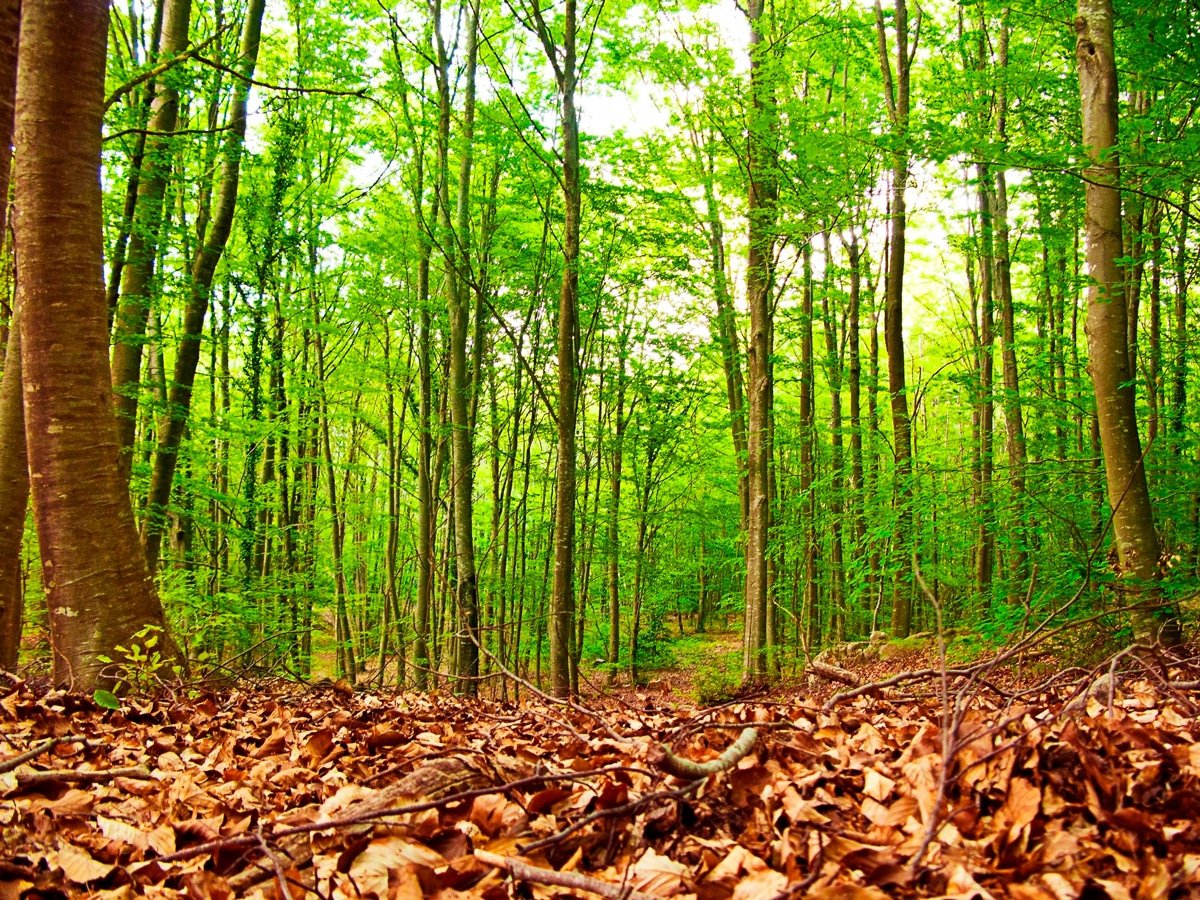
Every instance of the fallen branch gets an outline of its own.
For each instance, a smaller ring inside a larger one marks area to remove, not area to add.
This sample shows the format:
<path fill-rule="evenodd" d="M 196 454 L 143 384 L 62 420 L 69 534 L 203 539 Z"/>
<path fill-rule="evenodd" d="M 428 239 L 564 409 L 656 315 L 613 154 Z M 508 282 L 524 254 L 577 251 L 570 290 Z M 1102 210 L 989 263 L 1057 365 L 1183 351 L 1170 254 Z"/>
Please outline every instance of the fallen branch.
<path fill-rule="evenodd" d="M 757 740 L 757 730 L 752 727 L 745 727 L 736 742 L 729 747 L 716 759 L 701 763 L 677 755 L 664 745 L 660 745 L 652 752 L 650 761 L 668 774 L 687 779 L 700 779 L 730 769 L 748 754 Z"/>
<path fill-rule="evenodd" d="M 852 672 L 839 666 L 813 659 L 807 665 L 807 671 L 827 680 L 835 681 L 852 687 L 859 687 L 863 682 Z"/>
<path fill-rule="evenodd" d="M 17 777 L 18 786 L 24 787 L 49 783 L 100 783 L 122 778 L 141 780 L 149 780 L 154 777 L 146 765 L 93 771 L 84 771 L 68 769 L 19 773 Z"/>
<path fill-rule="evenodd" d="M 514 879 L 526 882 L 578 890 L 615 900 L 654 900 L 655 895 L 635 890 L 625 885 L 611 883 L 573 871 L 558 871 L 537 866 L 515 859 L 478 849 L 474 853 L 475 858 L 488 865 L 507 871 Z"/>
<path fill-rule="evenodd" d="M 45 739 L 19 755 L 0 763 L 0 773 L 6 773 L 33 759 L 63 743 L 86 742 L 86 737 L 72 734 L 49 738 Z"/>
<path fill-rule="evenodd" d="M 690 782 L 682 788 L 651 793 L 617 807 L 596 810 L 556 833 L 545 838 L 519 846 L 519 852 L 526 854 L 558 844 L 567 837 L 581 830 L 594 822 L 607 818 L 614 818 L 629 814 L 635 814 L 645 807 L 660 800 L 679 800 L 701 787 L 705 782 L 704 777 Z"/>
<path fill-rule="evenodd" d="M 47 738 L 39 742 L 28 750 L 14 757 L 0 762 L 0 774 L 6 773 L 52 749 L 60 743 L 64 743 L 85 740 L 81 735 L 65 735 L 63 736 Z"/>

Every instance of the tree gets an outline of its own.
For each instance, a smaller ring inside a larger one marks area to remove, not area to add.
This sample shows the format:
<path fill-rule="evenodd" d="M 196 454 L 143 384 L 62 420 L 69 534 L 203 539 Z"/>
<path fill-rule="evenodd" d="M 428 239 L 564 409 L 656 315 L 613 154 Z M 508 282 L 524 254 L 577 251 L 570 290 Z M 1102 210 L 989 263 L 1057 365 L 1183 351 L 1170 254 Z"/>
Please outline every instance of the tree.
<path fill-rule="evenodd" d="M 903 310 L 907 211 L 905 194 L 909 175 L 910 159 L 907 147 L 911 90 L 911 68 L 916 49 L 915 37 L 910 48 L 907 0 L 895 0 L 893 25 L 895 36 L 895 72 L 889 59 L 885 23 L 880 0 L 875 0 L 875 10 L 879 63 L 884 83 L 884 94 L 891 124 L 892 152 L 889 251 L 886 274 L 885 341 L 888 357 L 888 386 L 891 402 L 895 464 L 895 502 L 897 509 L 896 544 L 905 547 L 912 531 L 912 424 L 909 411 L 906 381 Z M 912 566 L 906 561 L 901 561 L 893 594 L 891 629 L 894 637 L 907 637 L 911 626 L 910 587 L 906 574 Z M 919 34 L 919 14 L 915 30 Z"/>
<path fill-rule="evenodd" d="M 0 669 L 14 670 L 17 666 L 24 602 L 20 553 L 25 527 L 29 488 L 21 382 L 19 326 L 15 314 L 10 321 L 3 375 L 0 385 Z M 0 0 L 0 246 L 7 239 L 8 225 L 11 154 L 14 123 L 19 7 L 18 0 Z"/>
<path fill-rule="evenodd" d="M 118 414 L 118 435 L 121 443 L 123 472 L 127 478 L 136 431 L 143 349 L 149 312 L 159 233 L 164 213 L 164 199 L 171 169 L 170 142 L 178 120 L 179 93 L 174 83 L 177 74 L 168 70 L 157 82 L 138 182 L 137 196 L 123 270 L 120 297 L 115 319 L 115 339 L 112 358 L 114 401 Z M 192 0 L 173 0 L 165 4 L 159 50 L 166 61 L 186 49 Z"/>
<path fill-rule="evenodd" d="M 747 213 L 749 225 L 746 294 L 751 319 L 747 355 L 748 372 L 747 477 L 747 543 L 743 656 L 744 674 L 747 680 L 763 679 L 767 673 L 766 649 L 770 640 L 768 625 L 768 546 L 770 517 L 770 468 L 772 461 L 770 438 L 770 373 L 772 297 L 776 209 L 778 190 L 775 168 L 775 143 L 778 121 L 764 29 L 764 0 L 751 0 L 747 8 L 751 28 L 750 47 L 750 108 L 746 162 L 748 189 Z"/>
<path fill-rule="evenodd" d="M 1076 56 L 1080 86 L 1083 143 L 1091 165 L 1083 172 L 1086 184 L 1086 259 L 1089 279 L 1087 328 L 1090 373 L 1094 389 L 1107 489 L 1120 574 L 1134 591 L 1143 593 L 1133 617 L 1135 640 L 1152 642 L 1178 643 L 1183 637 L 1173 607 L 1162 603 L 1158 585 L 1160 578 L 1160 551 L 1138 429 L 1128 343 L 1125 276 L 1120 263 L 1123 256 L 1119 160 L 1116 151 L 1118 140 L 1118 92 L 1111 0 L 1078 0 Z"/>
<path fill-rule="evenodd" d="M 127 489 L 119 475 L 116 425 L 109 394 L 107 306 L 103 285 L 100 159 L 108 12 L 104 0 L 48 0 L 26 5 L 22 15 L 17 86 L 16 147 L 16 223 L 22 364 L 31 484 L 48 606 L 56 683 L 84 690 L 112 681 L 101 656 L 118 657 L 117 645 L 129 646 L 148 628 L 162 629 L 165 624 L 161 606 L 142 556 Z M 169 658 L 176 652 L 164 635 L 159 645 Z"/>

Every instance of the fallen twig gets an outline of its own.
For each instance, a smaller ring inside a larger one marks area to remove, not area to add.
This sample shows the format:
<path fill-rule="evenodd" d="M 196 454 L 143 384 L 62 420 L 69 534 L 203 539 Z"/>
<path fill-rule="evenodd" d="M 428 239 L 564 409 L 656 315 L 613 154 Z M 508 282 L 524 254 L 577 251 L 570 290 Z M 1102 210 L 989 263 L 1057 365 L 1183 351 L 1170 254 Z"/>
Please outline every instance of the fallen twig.
<path fill-rule="evenodd" d="M 66 735 L 64 736 L 47 738 L 39 742 L 28 750 L 14 757 L 0 762 L 0 774 L 6 773 L 52 749 L 60 743 L 64 743 L 85 740 L 81 735 Z"/>
<path fill-rule="evenodd" d="M 532 883 L 580 890 L 615 900 L 654 900 L 655 895 L 633 889 L 626 885 L 615 884 L 572 871 L 558 871 L 535 866 L 520 860 L 477 849 L 474 853 L 475 858 L 488 865 L 505 870 L 515 879 Z"/>
<path fill-rule="evenodd" d="M 23 787 L 48 783 L 98 783 L 105 782 L 118 778 L 125 778 L 139 780 L 149 780 L 153 778 L 152 773 L 145 765 L 92 771 L 84 771 L 68 769 L 29 772 L 18 774 L 17 779 L 19 785 Z"/>

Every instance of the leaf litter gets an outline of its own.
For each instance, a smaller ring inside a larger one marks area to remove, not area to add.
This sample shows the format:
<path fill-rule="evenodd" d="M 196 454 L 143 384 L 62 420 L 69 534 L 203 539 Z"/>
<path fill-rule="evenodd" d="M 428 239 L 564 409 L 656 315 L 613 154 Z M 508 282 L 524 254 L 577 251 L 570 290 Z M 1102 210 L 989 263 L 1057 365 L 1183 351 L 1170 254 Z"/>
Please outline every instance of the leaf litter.
<path fill-rule="evenodd" d="M 1066 713 L 1067 697 L 1018 691 L 870 692 L 837 703 L 798 696 L 697 709 L 631 693 L 596 702 L 597 708 L 473 700 L 441 694 L 371 693 L 289 686 L 233 688 L 188 698 L 129 699 L 113 711 L 75 694 L 36 691 L 15 679 L 0 700 L 0 898 L 340 898 L 675 897 L 714 900 L 784 897 L 1143 898 L 1200 896 L 1200 745 L 1195 707 L 1186 693 L 1131 676 L 1110 697 L 1092 697 Z M 718 759 L 750 724 L 759 735 L 747 753 L 725 770 L 696 779 L 666 774 L 661 746 L 697 763 Z"/>

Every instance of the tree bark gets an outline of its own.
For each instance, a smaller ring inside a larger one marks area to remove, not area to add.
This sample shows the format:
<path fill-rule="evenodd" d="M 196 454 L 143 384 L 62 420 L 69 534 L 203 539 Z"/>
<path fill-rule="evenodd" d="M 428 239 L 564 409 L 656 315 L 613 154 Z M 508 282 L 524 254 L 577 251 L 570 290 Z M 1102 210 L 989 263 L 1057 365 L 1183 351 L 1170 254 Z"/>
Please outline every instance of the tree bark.
<path fill-rule="evenodd" d="M 21 555 L 29 493 L 28 463 L 26 450 L 20 362 L 20 328 L 16 306 L 10 323 L 0 390 L 0 670 L 16 670 L 22 626 L 24 599 Z M 8 227 L 10 177 L 16 89 L 17 44 L 20 10 L 19 0 L 0 0 L 0 246 L 7 240 Z"/>
<path fill-rule="evenodd" d="M 109 390 L 107 307 L 103 284 L 100 162 L 108 8 L 102 0 L 45 0 L 25 6 L 20 40 L 15 147 L 18 161 L 16 226 L 22 362 L 31 483 L 48 605 L 55 683 L 84 691 L 113 680 L 100 656 L 120 657 L 116 645 L 129 646 L 146 627 L 164 628 L 163 611 L 141 554 L 129 496 L 119 475 L 117 430 Z M 164 633 L 158 645 L 167 660 L 175 659 L 176 649 Z"/>
<path fill-rule="evenodd" d="M 875 1 L 875 13 L 880 64 L 893 136 L 899 145 L 893 152 L 891 180 L 889 254 L 887 270 L 884 335 L 888 359 L 888 387 L 891 404 L 895 461 L 896 542 L 901 552 L 893 593 L 891 628 L 894 637 L 907 637 L 911 627 L 911 556 L 903 551 L 912 537 L 912 442 L 906 383 L 903 314 L 903 301 L 906 234 L 906 203 L 905 192 L 909 171 L 909 154 L 902 144 L 906 140 L 910 107 L 910 73 L 912 58 L 909 47 L 907 0 L 895 0 L 894 19 L 896 70 L 894 80 L 887 50 L 887 38 L 880 0 Z"/>
<path fill-rule="evenodd" d="M 174 85 L 175 73 L 167 73 L 157 81 L 138 180 L 138 188 L 125 257 L 120 294 L 114 321 L 114 342 L 112 352 L 112 378 L 119 440 L 122 452 L 122 476 L 128 480 L 137 421 L 143 348 L 150 305 L 158 236 L 164 213 L 164 198 L 171 168 L 170 152 L 171 138 L 178 122 L 179 94 Z M 159 44 L 162 57 L 168 60 L 187 48 L 191 0 L 170 0 L 165 5 Z"/>
<path fill-rule="evenodd" d="M 1083 142 L 1092 165 L 1084 172 L 1086 187 L 1086 261 L 1089 273 L 1087 326 L 1089 370 L 1094 388 L 1107 491 L 1119 564 L 1119 573 L 1129 591 L 1142 594 L 1133 618 L 1135 640 L 1177 642 L 1182 638 L 1174 610 L 1162 602 L 1160 587 L 1159 548 L 1138 430 L 1129 356 L 1124 275 L 1118 261 L 1123 253 L 1118 159 L 1117 80 L 1113 40 L 1112 0 L 1079 0 L 1075 28 L 1077 37 L 1076 56 L 1080 80 Z"/>
<path fill-rule="evenodd" d="M 467 368 L 467 336 L 470 317 L 469 297 L 470 205 L 475 109 L 475 87 L 478 50 L 479 0 L 473 0 L 468 18 L 465 96 L 461 140 L 461 160 L 456 199 L 455 220 L 451 224 L 448 185 L 448 153 L 450 108 L 449 61 L 443 42 L 438 38 L 439 64 L 440 129 L 439 138 L 441 208 L 446 264 L 449 329 L 449 401 L 452 430 L 451 470 L 456 577 L 457 640 L 455 674 L 464 680 L 455 686 L 457 692 L 474 696 L 478 689 L 480 624 L 478 582 L 475 559 L 473 501 L 474 484 L 473 417 L 469 415 L 470 378 Z"/>
<path fill-rule="evenodd" d="M 748 344 L 747 532 L 743 674 L 748 682 L 762 680 L 767 676 L 768 606 L 769 469 L 771 465 L 770 426 L 770 382 L 769 351 L 773 273 L 774 228 L 778 190 L 772 164 L 774 131 L 777 123 L 767 67 L 763 30 L 764 0 L 751 0 L 747 7 L 750 25 L 751 115 L 748 142 L 748 251 L 746 281 L 747 303 L 750 314 L 750 336 Z"/>
<path fill-rule="evenodd" d="M 240 77 L 236 80 L 221 170 L 221 181 L 209 228 L 209 210 L 203 208 L 197 227 L 200 238 L 192 263 L 190 292 L 183 316 L 183 331 L 175 364 L 164 422 L 160 423 L 147 506 L 148 515 L 143 534 L 146 560 L 152 575 L 156 569 L 178 455 L 189 416 L 194 381 L 215 272 L 230 235 L 237 200 L 242 149 L 246 131 L 248 95 L 257 60 L 265 0 L 249 0 L 244 22 L 237 71 Z"/>
<path fill-rule="evenodd" d="M 563 250 L 563 270 L 558 309 L 557 360 L 558 390 L 557 415 L 558 454 L 555 479 L 554 576 L 549 619 L 551 692 L 558 697 L 567 696 L 571 691 L 570 660 L 575 613 L 574 566 L 576 479 L 577 366 L 578 298 L 581 207 L 581 179 L 578 119 L 576 103 L 577 71 L 577 0 L 566 0 L 561 55 L 536 5 L 534 14 L 545 52 L 554 69 L 559 94 L 562 141 L 562 164 L 561 181 L 564 201 Z"/>

